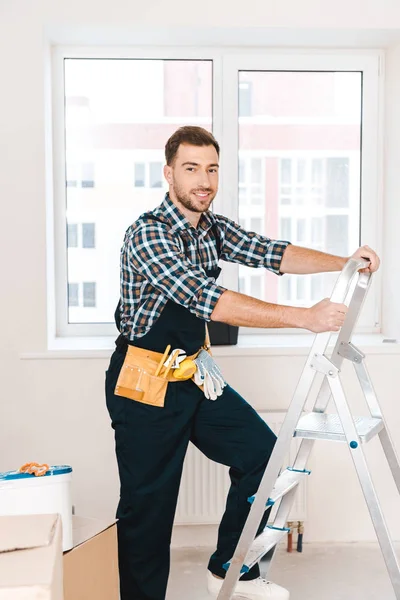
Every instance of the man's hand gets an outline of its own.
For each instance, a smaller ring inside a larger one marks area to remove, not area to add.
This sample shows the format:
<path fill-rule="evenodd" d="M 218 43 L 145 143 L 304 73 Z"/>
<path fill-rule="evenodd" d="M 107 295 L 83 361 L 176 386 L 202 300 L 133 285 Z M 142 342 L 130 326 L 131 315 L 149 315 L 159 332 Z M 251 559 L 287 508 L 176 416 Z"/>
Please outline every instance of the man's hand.
<path fill-rule="evenodd" d="M 331 331 L 336 332 L 340 330 L 344 322 L 348 308 L 345 304 L 333 303 L 327 298 L 326 298 L 310 308 L 305 309 L 305 313 L 304 328 L 316 333 Z"/>
<path fill-rule="evenodd" d="M 359 259 L 367 259 L 370 263 L 368 267 L 364 269 L 360 269 L 360 272 L 369 272 L 371 273 L 377 271 L 380 265 L 380 260 L 377 254 L 368 246 L 366 245 L 359 248 L 350 258 Z"/>

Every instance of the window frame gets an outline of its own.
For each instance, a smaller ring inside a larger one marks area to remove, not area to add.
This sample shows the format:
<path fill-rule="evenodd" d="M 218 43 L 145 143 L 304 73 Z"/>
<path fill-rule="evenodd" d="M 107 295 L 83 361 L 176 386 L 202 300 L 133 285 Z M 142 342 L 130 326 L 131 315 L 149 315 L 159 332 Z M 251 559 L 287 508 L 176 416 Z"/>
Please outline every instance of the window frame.
<path fill-rule="evenodd" d="M 67 58 L 84 59 L 96 58 L 101 59 L 186 60 L 212 60 L 213 88 L 212 92 L 213 122 L 213 132 L 217 139 L 222 139 L 222 61 L 220 51 L 210 48 L 161 47 L 139 48 L 54 46 L 52 50 L 51 63 L 52 160 L 53 180 L 52 197 L 48 204 L 49 249 L 48 264 L 48 343 L 49 347 L 59 347 L 58 340 L 62 338 L 84 338 L 88 339 L 98 337 L 115 338 L 117 332 L 114 323 L 68 323 L 68 272 L 66 226 L 66 181 L 65 164 L 66 160 L 65 143 L 64 62 Z M 167 122 L 179 121 L 173 117 L 166 117 Z M 199 126 L 205 119 L 199 117 Z M 162 195 L 162 188 L 152 188 L 159 189 Z"/>
<path fill-rule="evenodd" d="M 267 51 L 261 54 L 247 53 L 225 55 L 223 61 L 224 120 L 222 146 L 224 150 L 222 170 L 229 173 L 225 185 L 222 212 L 234 220 L 238 222 L 239 202 L 230 201 L 237 195 L 239 139 L 239 127 L 227 126 L 233 122 L 238 124 L 238 87 L 240 71 L 362 71 L 362 168 L 361 172 L 360 245 L 368 244 L 379 252 L 381 240 L 383 193 L 382 177 L 383 167 L 382 151 L 383 145 L 383 52 L 378 51 L 305 51 L 301 50 L 275 51 Z M 382 271 L 373 275 L 376 280 L 368 295 L 357 329 L 358 333 L 378 333 L 381 329 L 381 301 Z M 239 265 L 229 265 L 229 269 L 223 269 L 225 286 L 237 291 Z M 304 334 L 304 330 L 294 329 L 276 329 L 270 328 L 268 334 Z M 241 328 L 241 335 L 266 333 L 257 328 Z"/>
<path fill-rule="evenodd" d="M 220 189 L 214 204 L 214 210 L 238 222 L 238 127 L 232 127 L 232 123 L 237 123 L 238 107 L 238 71 L 243 70 L 355 70 L 364 72 L 363 135 L 363 161 L 362 188 L 364 196 L 361 208 L 362 236 L 369 245 L 380 250 L 382 187 L 382 105 L 383 81 L 381 65 L 383 58 L 382 51 L 300 50 L 293 49 L 286 51 L 261 48 L 163 47 L 87 47 L 53 46 L 52 51 L 49 95 L 51 110 L 51 141 L 49 152 L 52 163 L 52 188 L 48 198 L 48 337 L 49 347 L 60 347 L 54 340 L 77 337 L 91 339 L 98 337 L 113 339 L 117 333 L 114 323 L 94 323 L 78 324 L 68 323 L 68 295 L 66 205 L 64 76 L 64 59 L 71 58 L 118 58 L 172 60 L 212 60 L 213 85 L 212 98 L 212 112 L 213 132 L 221 145 Z M 380 305 L 381 273 L 370 293 L 373 298 L 369 312 L 370 325 L 358 331 L 374 332 L 380 330 Z M 219 283 L 233 290 L 238 290 L 238 265 L 222 263 L 223 269 Z M 266 334 L 265 330 L 244 328 L 243 333 Z M 304 333 L 299 330 L 271 330 L 267 333 Z M 166 117 L 171 123 L 175 118 Z"/>

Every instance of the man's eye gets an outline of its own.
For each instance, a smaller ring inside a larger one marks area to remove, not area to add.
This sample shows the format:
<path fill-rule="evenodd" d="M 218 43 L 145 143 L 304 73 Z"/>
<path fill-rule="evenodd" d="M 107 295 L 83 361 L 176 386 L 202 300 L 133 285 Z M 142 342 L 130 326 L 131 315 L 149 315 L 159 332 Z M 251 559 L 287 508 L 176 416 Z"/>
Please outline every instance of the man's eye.
<path fill-rule="evenodd" d="M 194 171 L 194 167 L 189 167 L 185 170 L 191 171 Z"/>
<path fill-rule="evenodd" d="M 213 168 L 208 171 L 211 173 L 217 173 L 218 172 L 217 169 Z"/>

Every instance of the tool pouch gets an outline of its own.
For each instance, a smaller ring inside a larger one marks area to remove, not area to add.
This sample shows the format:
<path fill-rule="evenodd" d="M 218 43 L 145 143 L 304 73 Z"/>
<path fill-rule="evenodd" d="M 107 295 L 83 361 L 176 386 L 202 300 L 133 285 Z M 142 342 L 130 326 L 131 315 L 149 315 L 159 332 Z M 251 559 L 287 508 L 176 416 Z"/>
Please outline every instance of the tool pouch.
<path fill-rule="evenodd" d="M 167 388 L 170 378 L 156 377 L 154 374 L 157 368 L 157 362 L 145 357 L 134 355 L 128 352 L 127 353 L 118 378 L 115 390 L 115 394 L 121 396 L 146 404 L 154 406 L 163 407 Z"/>

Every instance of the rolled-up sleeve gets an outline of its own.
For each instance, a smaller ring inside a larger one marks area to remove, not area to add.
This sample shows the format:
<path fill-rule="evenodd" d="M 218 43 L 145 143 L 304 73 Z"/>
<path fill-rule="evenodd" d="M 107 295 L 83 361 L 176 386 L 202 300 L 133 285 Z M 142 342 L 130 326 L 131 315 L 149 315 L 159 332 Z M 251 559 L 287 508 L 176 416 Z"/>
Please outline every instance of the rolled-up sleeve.
<path fill-rule="evenodd" d="M 145 224 L 135 230 L 126 241 L 126 256 L 130 263 L 130 267 L 140 275 L 152 286 L 170 300 L 186 308 L 198 317 L 207 321 L 211 320 L 211 315 L 217 302 L 226 289 L 216 284 L 213 278 L 209 278 L 203 269 L 190 263 L 181 249 L 177 238 L 161 223 Z"/>
<path fill-rule="evenodd" d="M 282 275 L 280 268 L 281 262 L 285 251 L 290 242 L 281 240 L 274 240 L 256 233 L 246 231 L 234 222 L 218 214 L 218 220 L 221 224 L 224 235 L 222 247 L 221 259 L 230 262 L 237 263 L 256 268 L 264 267 L 278 275 Z"/>

